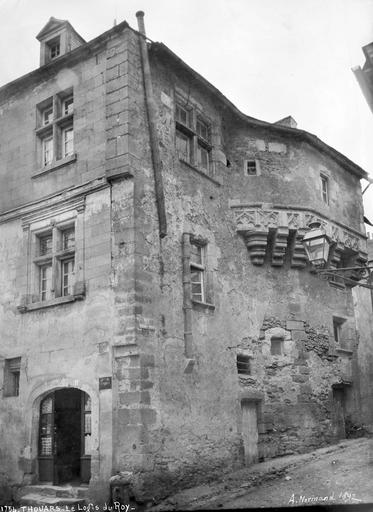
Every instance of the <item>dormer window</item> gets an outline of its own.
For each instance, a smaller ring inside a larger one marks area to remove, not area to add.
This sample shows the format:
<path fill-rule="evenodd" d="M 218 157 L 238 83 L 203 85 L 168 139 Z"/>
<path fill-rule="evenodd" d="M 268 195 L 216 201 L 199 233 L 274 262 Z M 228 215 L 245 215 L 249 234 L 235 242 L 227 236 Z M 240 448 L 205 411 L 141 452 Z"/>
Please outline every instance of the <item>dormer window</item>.
<path fill-rule="evenodd" d="M 41 42 L 40 51 L 40 65 L 42 66 L 55 60 L 85 43 L 84 39 L 78 34 L 67 20 L 61 20 L 51 17 L 47 23 L 36 37 Z"/>
<path fill-rule="evenodd" d="M 51 60 L 55 59 L 56 58 L 60 55 L 60 37 L 56 38 L 51 41 L 47 42 L 47 45 L 49 49 L 49 55 Z"/>

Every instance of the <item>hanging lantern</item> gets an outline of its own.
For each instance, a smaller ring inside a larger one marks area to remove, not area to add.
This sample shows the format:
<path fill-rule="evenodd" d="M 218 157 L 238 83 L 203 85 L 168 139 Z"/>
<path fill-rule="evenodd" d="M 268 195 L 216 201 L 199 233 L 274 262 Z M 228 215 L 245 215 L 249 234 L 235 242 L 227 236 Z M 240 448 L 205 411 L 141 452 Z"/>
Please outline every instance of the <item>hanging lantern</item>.
<path fill-rule="evenodd" d="M 317 268 L 321 268 L 325 266 L 328 261 L 329 253 L 331 242 L 326 233 L 319 222 L 314 222 L 309 225 L 310 230 L 304 237 L 302 241 L 303 244 L 310 263 Z"/>

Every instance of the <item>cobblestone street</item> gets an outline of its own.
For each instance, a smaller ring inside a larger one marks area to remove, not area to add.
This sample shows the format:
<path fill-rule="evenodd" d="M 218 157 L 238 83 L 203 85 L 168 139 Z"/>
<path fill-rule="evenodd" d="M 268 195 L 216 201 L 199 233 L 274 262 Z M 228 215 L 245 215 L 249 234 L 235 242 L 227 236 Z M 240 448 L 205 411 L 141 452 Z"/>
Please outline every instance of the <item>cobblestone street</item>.
<path fill-rule="evenodd" d="M 351 505 L 373 503 L 373 439 L 347 440 L 336 445 L 320 449 L 308 454 L 283 457 L 255 465 L 225 476 L 220 481 L 190 489 L 171 497 L 152 509 L 153 511 L 243 508 L 284 507 L 311 505 L 331 505 L 342 504 Z"/>

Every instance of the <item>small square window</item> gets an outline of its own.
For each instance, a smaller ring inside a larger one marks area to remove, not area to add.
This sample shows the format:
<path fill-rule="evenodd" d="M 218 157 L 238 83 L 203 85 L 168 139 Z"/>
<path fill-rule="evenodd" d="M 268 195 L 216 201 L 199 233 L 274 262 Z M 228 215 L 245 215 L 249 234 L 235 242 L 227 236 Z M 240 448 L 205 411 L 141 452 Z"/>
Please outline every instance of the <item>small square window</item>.
<path fill-rule="evenodd" d="M 322 199 L 325 204 L 329 204 L 329 181 L 327 177 L 323 175 L 320 175 L 321 183 L 321 185 Z"/>
<path fill-rule="evenodd" d="M 21 360 L 20 356 L 16 358 L 8 359 L 5 360 L 4 373 L 4 396 L 10 397 L 11 396 L 19 396 L 20 372 Z"/>
<path fill-rule="evenodd" d="M 246 174 L 251 176 L 253 175 L 257 175 L 257 165 L 256 160 L 247 160 L 246 163 Z"/>
<path fill-rule="evenodd" d="M 238 374 L 247 375 L 251 375 L 251 371 L 250 356 L 245 355 L 241 354 L 237 354 L 237 370 Z"/>
<path fill-rule="evenodd" d="M 279 338 L 273 337 L 271 339 L 271 355 L 282 355 L 283 351 L 283 338 Z"/>

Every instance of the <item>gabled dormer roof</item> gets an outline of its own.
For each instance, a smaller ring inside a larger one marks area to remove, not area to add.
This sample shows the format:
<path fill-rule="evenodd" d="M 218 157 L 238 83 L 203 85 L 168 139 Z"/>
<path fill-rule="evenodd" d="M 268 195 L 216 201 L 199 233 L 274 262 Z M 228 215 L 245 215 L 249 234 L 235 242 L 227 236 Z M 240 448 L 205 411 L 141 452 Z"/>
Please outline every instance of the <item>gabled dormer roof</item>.
<path fill-rule="evenodd" d="M 64 20 L 58 19 L 52 16 L 47 23 L 37 35 L 36 38 L 40 41 L 46 39 L 55 32 L 60 31 L 66 29 L 74 33 L 80 39 L 82 44 L 86 42 L 76 31 L 73 27 L 68 20 Z"/>
<path fill-rule="evenodd" d="M 47 23 L 36 37 L 40 42 L 40 65 L 42 66 L 54 60 L 84 44 L 85 40 L 79 35 L 67 20 L 62 20 L 51 17 Z"/>

